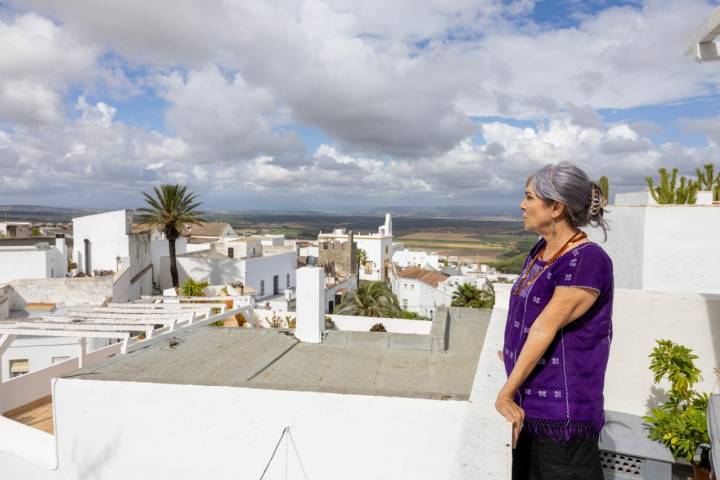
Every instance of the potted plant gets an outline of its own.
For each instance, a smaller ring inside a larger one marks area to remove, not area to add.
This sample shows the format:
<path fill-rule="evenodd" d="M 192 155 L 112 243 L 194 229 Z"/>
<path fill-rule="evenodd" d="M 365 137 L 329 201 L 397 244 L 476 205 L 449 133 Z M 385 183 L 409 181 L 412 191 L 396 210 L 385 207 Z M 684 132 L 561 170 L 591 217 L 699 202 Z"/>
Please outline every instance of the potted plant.
<path fill-rule="evenodd" d="M 707 416 L 708 394 L 694 390 L 695 384 L 702 379 L 700 371 L 693 362 L 698 358 L 689 348 L 676 344 L 669 340 L 658 340 L 657 345 L 650 354 L 651 362 L 650 368 L 654 375 L 654 382 L 657 383 L 666 378 L 671 385 L 666 402 L 651 410 L 650 414 L 642 419 L 650 426 L 649 438 L 665 445 L 671 452 L 675 459 L 683 459 L 693 463 L 694 479 L 710 479 L 709 472 L 694 463 L 693 457 L 699 445 L 710 441 L 707 429 Z"/>

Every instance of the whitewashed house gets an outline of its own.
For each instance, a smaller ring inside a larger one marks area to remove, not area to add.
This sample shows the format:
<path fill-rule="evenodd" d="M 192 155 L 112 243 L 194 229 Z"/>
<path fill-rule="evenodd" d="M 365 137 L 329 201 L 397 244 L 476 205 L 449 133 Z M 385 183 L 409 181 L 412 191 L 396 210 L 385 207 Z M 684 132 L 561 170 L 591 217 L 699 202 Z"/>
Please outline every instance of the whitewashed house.
<path fill-rule="evenodd" d="M 0 236 L 7 237 L 30 237 L 32 234 L 32 224 L 28 222 L 0 222 Z"/>
<path fill-rule="evenodd" d="M 428 318 L 432 316 L 439 306 L 450 306 L 453 295 L 439 288 L 449 277 L 443 273 L 414 266 L 396 272 L 391 283 L 392 290 L 398 299 L 401 307 L 405 310 L 411 311 Z"/>
<path fill-rule="evenodd" d="M 64 235 L 60 234 L 56 237 L 55 245 L 40 242 L 33 246 L 22 246 L 0 247 L 0 284 L 16 279 L 36 279 L 65 277 L 67 273 L 68 261 L 68 254 Z"/>
<path fill-rule="evenodd" d="M 391 215 L 388 213 L 385 218 L 385 223 L 379 227 L 377 233 L 361 234 L 354 234 L 353 239 L 357 245 L 357 248 L 365 251 L 367 259 L 364 265 L 359 266 L 360 271 L 359 274 L 361 280 L 378 281 L 385 281 L 389 279 L 391 268 L 392 270 L 392 222 Z M 344 229 L 336 229 L 331 233 L 320 233 L 318 236 L 318 241 L 330 240 L 339 241 L 349 241 L 351 235 Z"/>
<path fill-rule="evenodd" d="M 152 275 L 151 235 L 149 231 L 133 233 L 133 210 L 119 210 L 93 215 L 73 218 L 73 258 L 77 265 L 79 271 L 91 276 L 100 275 L 112 275 L 114 281 L 117 285 L 115 302 L 119 302 L 138 298 L 142 295 L 148 295 L 153 293 Z"/>
<path fill-rule="evenodd" d="M 442 256 L 434 252 L 421 251 L 406 249 L 393 252 L 392 261 L 398 268 L 407 268 L 412 266 L 416 266 L 427 269 L 427 268 L 439 271 L 443 268 L 443 263 L 441 262 Z"/>
<path fill-rule="evenodd" d="M 225 284 L 232 285 L 239 284 L 257 291 L 257 299 L 268 301 L 267 297 L 285 296 L 285 290 L 295 289 L 295 271 L 297 267 L 297 251 L 293 248 L 289 249 L 264 251 L 260 240 L 251 238 L 243 238 L 231 241 L 213 243 L 209 250 L 185 253 L 177 256 L 179 279 L 181 285 L 188 277 L 200 281 L 207 281 L 213 285 Z M 169 269 L 169 257 L 162 257 L 160 264 L 160 285 L 163 290 L 172 287 Z"/>

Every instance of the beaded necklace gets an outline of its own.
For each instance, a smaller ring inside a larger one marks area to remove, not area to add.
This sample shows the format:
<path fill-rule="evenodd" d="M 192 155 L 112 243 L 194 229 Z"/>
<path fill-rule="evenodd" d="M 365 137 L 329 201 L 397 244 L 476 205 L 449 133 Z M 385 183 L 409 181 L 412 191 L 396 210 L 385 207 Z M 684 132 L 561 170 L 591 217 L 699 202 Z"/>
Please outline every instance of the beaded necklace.
<path fill-rule="evenodd" d="M 537 273 L 531 275 L 533 268 L 537 262 L 537 261 L 544 253 L 547 245 L 544 245 L 538 253 L 533 258 L 529 266 L 523 273 L 516 287 L 512 288 L 512 295 L 520 295 L 525 288 L 531 286 L 538 277 L 568 249 L 572 247 L 574 243 L 587 238 L 587 233 L 580 231 L 574 234 L 547 262 L 544 267 L 540 269 Z"/>

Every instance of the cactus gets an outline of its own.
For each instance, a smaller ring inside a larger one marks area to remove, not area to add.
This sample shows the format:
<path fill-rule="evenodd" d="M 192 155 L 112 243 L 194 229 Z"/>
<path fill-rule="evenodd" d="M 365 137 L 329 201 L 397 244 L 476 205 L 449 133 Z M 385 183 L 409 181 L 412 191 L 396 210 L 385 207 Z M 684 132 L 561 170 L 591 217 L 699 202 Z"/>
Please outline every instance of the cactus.
<path fill-rule="evenodd" d="M 677 180 L 678 169 L 674 167 L 670 176 L 665 168 L 659 168 L 660 179 L 659 186 L 655 187 L 651 177 L 646 177 L 646 181 L 652 196 L 658 204 L 695 204 L 697 199 L 697 193 L 700 187 L 700 182 L 689 179 L 685 177 L 681 177 L 679 187 L 677 184 Z"/>
<path fill-rule="evenodd" d="M 609 201 L 609 181 L 607 176 L 601 176 L 598 181 L 598 184 L 600 188 L 602 194 L 605 199 Z"/>
<path fill-rule="evenodd" d="M 675 203 L 675 188 L 678 170 L 674 167 L 671 178 L 668 174 L 667 169 L 663 168 L 659 169 L 660 180 L 658 188 L 654 186 L 652 177 L 646 177 L 646 181 L 652 196 L 658 204 L 670 204 Z"/>
<path fill-rule="evenodd" d="M 697 193 L 701 183 L 690 180 L 683 176 L 680 180 L 680 184 L 676 192 L 675 201 L 674 203 L 679 204 L 695 204 L 697 200 Z"/>
<path fill-rule="evenodd" d="M 704 164 L 705 172 L 703 172 L 699 169 L 696 169 L 696 172 L 700 186 L 701 190 L 709 191 L 713 189 L 715 183 L 720 181 L 720 173 L 718 176 L 714 176 L 714 164 Z"/>

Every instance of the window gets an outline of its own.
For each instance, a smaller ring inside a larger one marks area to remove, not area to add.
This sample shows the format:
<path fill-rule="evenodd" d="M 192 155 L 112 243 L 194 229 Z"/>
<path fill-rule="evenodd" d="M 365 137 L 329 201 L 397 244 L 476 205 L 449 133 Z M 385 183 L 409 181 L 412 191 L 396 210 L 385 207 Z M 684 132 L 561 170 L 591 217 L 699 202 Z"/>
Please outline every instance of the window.
<path fill-rule="evenodd" d="M 288 272 L 286 275 L 286 287 L 289 288 L 290 288 L 291 284 L 290 278 L 290 274 Z"/>
<path fill-rule="evenodd" d="M 265 282 L 266 281 L 262 280 L 260 282 L 260 296 L 264 296 L 265 292 Z"/>
<path fill-rule="evenodd" d="M 385 253 L 388 254 L 389 252 L 389 248 L 387 245 L 385 248 Z"/>
<path fill-rule="evenodd" d="M 14 378 L 25 374 L 29 372 L 29 359 L 10 359 L 9 364 L 10 378 Z"/>
<path fill-rule="evenodd" d="M 70 359 L 72 357 L 68 356 L 60 356 L 58 357 L 52 357 L 52 365 L 63 362 Z"/>
<path fill-rule="evenodd" d="M 403 309 L 407 310 L 408 304 L 408 300 L 404 298 L 402 304 L 403 302 Z"/>

